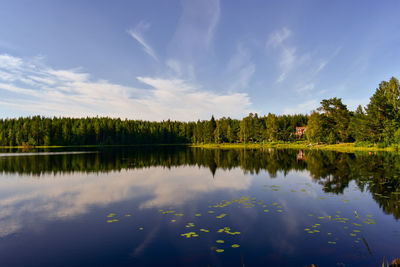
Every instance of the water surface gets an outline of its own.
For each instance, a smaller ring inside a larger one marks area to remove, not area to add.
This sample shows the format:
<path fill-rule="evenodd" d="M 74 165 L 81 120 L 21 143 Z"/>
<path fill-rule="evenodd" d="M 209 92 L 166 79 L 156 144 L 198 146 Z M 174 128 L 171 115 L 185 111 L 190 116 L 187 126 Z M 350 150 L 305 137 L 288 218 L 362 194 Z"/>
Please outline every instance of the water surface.
<path fill-rule="evenodd" d="M 312 263 L 318 266 L 381 266 L 383 259 L 390 260 L 400 256 L 400 191 L 400 156 L 393 153 L 360 153 L 356 154 L 314 151 L 282 150 L 213 150 L 179 147 L 142 147 L 144 148 L 106 149 L 87 151 L 37 151 L 33 154 L 19 151 L 0 151 L 0 266 L 250 266 L 304 266 Z"/>

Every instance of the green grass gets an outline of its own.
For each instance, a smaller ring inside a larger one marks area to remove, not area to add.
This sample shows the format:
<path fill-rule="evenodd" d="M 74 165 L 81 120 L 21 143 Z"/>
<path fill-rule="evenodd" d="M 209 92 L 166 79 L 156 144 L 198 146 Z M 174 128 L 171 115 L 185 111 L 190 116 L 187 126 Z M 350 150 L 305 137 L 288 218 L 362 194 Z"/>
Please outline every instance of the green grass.
<path fill-rule="evenodd" d="M 194 147 L 198 147 L 207 148 L 214 149 L 212 148 L 225 149 L 233 149 L 248 148 L 252 149 L 267 148 L 296 149 L 319 150 L 325 150 L 343 152 L 348 152 L 365 151 L 369 152 L 380 151 L 398 151 L 398 147 L 387 147 L 383 148 L 375 146 L 373 147 L 356 146 L 355 143 L 345 143 L 329 145 L 327 144 L 311 144 L 307 142 L 272 142 L 268 143 L 235 143 L 213 144 L 195 144 L 190 146 Z"/>
<path fill-rule="evenodd" d="M 89 145 L 55 146 L 32 146 L 28 147 L 20 146 L 0 146 L 0 148 L 7 149 L 23 149 L 38 148 L 42 149 L 61 148 L 74 148 L 72 147 L 89 148 L 114 147 L 129 147 L 152 146 L 182 146 L 197 147 L 211 149 L 244 149 L 242 148 L 251 149 L 273 148 L 282 149 L 293 149 L 316 150 L 325 150 L 351 153 L 361 151 L 369 152 L 382 151 L 399 151 L 399 147 L 394 146 L 392 147 L 365 146 L 354 143 L 343 143 L 330 145 L 328 144 L 314 144 L 304 141 L 299 141 L 297 142 L 279 142 L 257 143 L 233 143 L 211 144 L 148 144 L 126 145 Z"/>

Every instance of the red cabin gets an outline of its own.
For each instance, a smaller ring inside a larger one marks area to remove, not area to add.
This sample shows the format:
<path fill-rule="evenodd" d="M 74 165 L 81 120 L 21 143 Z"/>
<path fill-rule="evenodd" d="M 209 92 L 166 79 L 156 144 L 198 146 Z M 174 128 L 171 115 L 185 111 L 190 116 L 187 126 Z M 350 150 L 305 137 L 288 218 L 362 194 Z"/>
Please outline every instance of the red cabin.
<path fill-rule="evenodd" d="M 307 127 L 296 127 L 296 130 L 295 134 L 299 139 L 303 137 L 304 135 L 305 130 L 306 132 Z"/>

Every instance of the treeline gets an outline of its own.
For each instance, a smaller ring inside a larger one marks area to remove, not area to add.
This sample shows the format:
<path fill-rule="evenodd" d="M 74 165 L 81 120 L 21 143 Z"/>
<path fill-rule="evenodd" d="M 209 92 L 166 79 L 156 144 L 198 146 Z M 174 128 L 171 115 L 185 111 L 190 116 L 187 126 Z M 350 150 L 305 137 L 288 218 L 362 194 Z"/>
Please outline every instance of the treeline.
<path fill-rule="evenodd" d="M 323 142 L 333 144 L 333 143 L 355 141 L 364 145 L 376 145 L 384 147 L 395 144 L 400 144 L 400 85 L 398 79 L 393 77 L 388 81 L 382 81 L 371 98 L 369 103 L 364 109 L 360 104 L 354 112 L 348 110 L 339 98 L 333 98 L 321 101 L 321 105 L 317 110 L 311 113 L 308 122 L 306 134 L 308 140 L 312 142 Z"/>
<path fill-rule="evenodd" d="M 137 120 L 124 120 L 105 117 L 101 118 L 48 118 L 38 116 L 14 119 L 0 119 L 0 146 L 10 146 L 23 145 L 32 146 L 43 145 L 47 146 L 54 145 L 124 145 L 147 144 L 173 144 L 196 143 L 214 143 L 255 142 L 285 140 L 295 140 L 294 133 L 296 126 L 307 125 L 308 115 L 286 115 L 278 116 L 271 114 L 261 117 L 256 114 L 251 114 L 241 120 L 228 118 L 214 119 L 192 122 L 165 121 L 159 122 L 153 122 Z"/>
<path fill-rule="evenodd" d="M 6 146 L 25 145 L 29 146 L 46 145 L 120 145 L 153 144 L 215 143 L 233 143 L 293 141 L 299 137 L 294 134 L 297 126 L 308 126 L 304 137 L 311 142 L 326 143 L 351 142 L 356 141 L 364 145 L 373 144 L 384 146 L 395 144 L 400 144 L 400 88 L 399 81 L 393 77 L 388 81 L 381 82 L 365 108 L 359 106 L 356 111 L 349 111 L 340 98 L 325 99 L 321 101 L 321 106 L 309 115 L 278 115 L 270 114 L 262 117 L 252 113 L 240 120 L 228 118 L 214 119 L 192 122 L 165 121 L 159 122 L 114 119 L 106 117 L 86 118 L 48 118 L 38 116 L 14 119 L 0 119 L 0 146 Z"/>

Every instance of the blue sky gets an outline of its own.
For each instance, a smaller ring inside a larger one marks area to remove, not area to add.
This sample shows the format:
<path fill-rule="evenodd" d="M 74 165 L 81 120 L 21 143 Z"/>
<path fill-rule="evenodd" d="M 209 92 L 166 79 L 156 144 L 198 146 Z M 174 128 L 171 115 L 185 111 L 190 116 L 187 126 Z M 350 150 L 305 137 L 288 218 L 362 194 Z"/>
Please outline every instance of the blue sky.
<path fill-rule="evenodd" d="M 32 115 L 85 117 L 90 116 L 106 116 L 152 120 L 186 120 L 208 119 L 213 114 L 217 117 L 227 116 L 240 118 L 253 111 L 261 115 L 271 113 L 281 114 L 308 113 L 317 107 L 323 98 L 340 97 L 351 110 L 359 104 L 366 105 L 380 82 L 394 76 L 400 79 L 400 19 L 398 19 L 399 1 L 228 1 L 209 0 L 160 1 L 72 1 L 12 0 L 3 2 L 0 11 L 0 117 L 15 117 Z"/>

